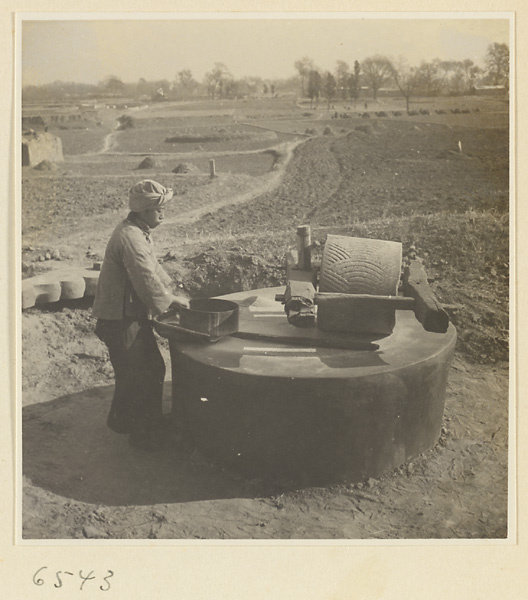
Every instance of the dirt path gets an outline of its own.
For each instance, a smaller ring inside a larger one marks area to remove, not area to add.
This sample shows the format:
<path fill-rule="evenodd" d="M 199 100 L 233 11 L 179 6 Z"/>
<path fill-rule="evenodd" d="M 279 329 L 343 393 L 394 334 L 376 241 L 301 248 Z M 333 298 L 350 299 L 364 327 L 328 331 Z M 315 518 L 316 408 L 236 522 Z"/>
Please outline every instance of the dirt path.
<path fill-rule="evenodd" d="M 103 145 L 102 149 L 95 154 L 107 154 L 112 149 L 117 146 L 117 132 L 113 132 L 106 135 L 103 141 Z M 87 154 L 82 155 L 80 156 L 84 156 Z M 91 153 L 86 153 L 89 154 Z"/>
<path fill-rule="evenodd" d="M 208 191 L 209 201 L 204 205 L 193 209 L 191 201 L 180 206 L 177 216 L 165 218 L 164 225 L 176 224 L 182 227 L 187 227 L 197 221 L 205 215 L 215 213 L 227 207 L 250 203 L 264 194 L 272 192 L 280 185 L 296 148 L 303 144 L 307 140 L 302 139 L 279 145 L 273 148 L 280 157 L 275 169 L 267 174 L 248 178 L 241 178 L 227 174 L 214 179 L 214 188 Z M 80 260 L 86 248 L 99 248 L 103 249 L 110 234 L 116 224 L 116 216 L 112 212 L 100 216 L 97 227 L 93 228 L 93 215 L 84 216 L 80 210 L 73 232 L 69 231 L 62 235 L 60 240 L 61 246 L 81 249 L 80 253 L 72 253 L 72 264 Z M 49 237 L 40 233 L 35 234 L 41 245 L 52 247 L 57 243 L 56 236 L 56 231 L 50 231 Z M 163 244 L 164 232 L 162 228 L 156 235 L 156 239 L 160 238 L 160 248 Z M 112 179 L 131 176 L 126 174 L 109 175 Z M 36 243 L 32 236 L 27 234 L 26 239 L 28 243 Z M 75 161 L 86 159 L 87 155 L 76 157 Z M 175 238 L 173 245 L 178 243 L 179 238 Z"/>
<path fill-rule="evenodd" d="M 229 206 L 234 206 L 248 203 L 258 198 L 264 194 L 272 192 L 281 184 L 288 165 L 293 155 L 294 150 L 302 144 L 304 140 L 286 143 L 281 146 L 281 153 L 283 157 L 278 168 L 270 174 L 260 178 L 260 185 L 255 185 L 251 191 L 230 197 L 226 197 L 215 202 L 205 207 L 189 211 L 175 217 L 165 220 L 165 224 L 175 223 L 184 226 L 195 222 L 203 216 L 217 212 L 223 208 Z"/>

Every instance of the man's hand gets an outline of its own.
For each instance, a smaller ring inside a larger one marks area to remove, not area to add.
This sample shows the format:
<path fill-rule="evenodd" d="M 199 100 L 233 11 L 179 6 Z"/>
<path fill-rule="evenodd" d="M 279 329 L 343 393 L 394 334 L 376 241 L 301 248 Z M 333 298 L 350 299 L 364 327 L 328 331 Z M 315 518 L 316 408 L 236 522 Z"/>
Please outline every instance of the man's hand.
<path fill-rule="evenodd" d="M 172 296 L 172 301 L 169 307 L 170 308 L 189 308 L 190 306 L 189 300 L 183 296 Z"/>

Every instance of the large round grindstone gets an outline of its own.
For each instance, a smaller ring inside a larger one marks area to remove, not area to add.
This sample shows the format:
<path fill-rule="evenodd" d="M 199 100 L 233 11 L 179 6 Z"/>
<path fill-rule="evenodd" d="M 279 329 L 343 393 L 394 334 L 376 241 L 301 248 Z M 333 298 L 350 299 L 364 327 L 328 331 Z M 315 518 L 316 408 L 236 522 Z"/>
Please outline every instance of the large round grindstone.
<path fill-rule="evenodd" d="M 324 292 L 393 296 L 397 294 L 402 264 L 402 246 L 400 242 L 332 235 L 328 235 L 323 252 L 320 274 L 319 291 Z M 328 331 L 368 332 L 390 334 L 395 323 L 395 310 L 388 308 L 378 308 L 366 305 L 350 305 L 350 311 L 338 313 L 330 306 L 321 305 L 318 310 L 317 323 L 319 328 Z"/>
<path fill-rule="evenodd" d="M 230 335 L 213 344 L 169 338 L 172 368 L 173 414 L 196 446 L 213 460 L 239 471 L 249 478 L 292 480 L 306 484 L 318 484 L 341 481 L 363 481 L 399 466 L 435 444 L 441 433 L 447 377 L 456 341 L 456 332 L 451 324 L 445 334 L 426 332 L 411 311 L 397 311 L 396 324 L 392 335 L 363 337 L 380 345 L 378 350 L 360 350 L 292 344 L 279 341 L 307 335 L 304 330 L 289 324 L 281 305 L 273 300 L 282 287 L 235 293 L 222 298 L 240 303 L 240 331 L 264 332 L 278 340 L 241 339 Z M 328 341 L 355 337 L 350 334 L 324 332 Z"/>
<path fill-rule="evenodd" d="M 400 242 L 332 235 L 328 235 L 323 252 L 320 276 L 320 291 L 346 293 L 378 295 L 396 295 L 401 272 L 402 256 L 402 246 Z"/>

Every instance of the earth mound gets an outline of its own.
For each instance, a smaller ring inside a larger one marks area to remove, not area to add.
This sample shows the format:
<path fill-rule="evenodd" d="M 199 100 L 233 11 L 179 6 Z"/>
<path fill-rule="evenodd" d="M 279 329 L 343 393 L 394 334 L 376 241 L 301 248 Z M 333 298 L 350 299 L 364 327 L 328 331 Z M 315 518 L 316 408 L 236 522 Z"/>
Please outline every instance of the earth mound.
<path fill-rule="evenodd" d="M 42 160 L 41 162 L 37 164 L 34 168 L 35 170 L 46 171 L 55 171 L 58 169 L 58 165 L 52 161 L 48 160 Z"/>
<path fill-rule="evenodd" d="M 278 286 L 284 283 L 284 274 L 279 257 L 269 261 L 258 255 L 241 252 L 241 248 L 234 248 L 228 251 L 211 249 L 184 260 L 184 268 L 188 274 L 182 278 L 183 288 L 193 297 L 210 297 L 244 290 Z"/>
<path fill-rule="evenodd" d="M 139 170 L 144 169 L 163 168 L 164 166 L 162 162 L 155 158 L 150 157 L 146 157 L 136 168 Z"/>
<path fill-rule="evenodd" d="M 358 131 L 367 134 L 372 134 L 373 131 L 371 125 L 358 125 L 355 127 L 355 131 Z"/>
<path fill-rule="evenodd" d="M 122 115 L 117 119 L 118 125 L 116 129 L 120 131 L 128 129 L 133 128 L 135 127 L 135 123 L 133 118 L 131 116 L 127 115 Z"/>
<path fill-rule="evenodd" d="M 199 172 L 199 170 L 197 166 L 191 163 L 179 163 L 177 166 L 172 169 L 172 172 L 181 174 L 182 173 L 194 173 Z"/>

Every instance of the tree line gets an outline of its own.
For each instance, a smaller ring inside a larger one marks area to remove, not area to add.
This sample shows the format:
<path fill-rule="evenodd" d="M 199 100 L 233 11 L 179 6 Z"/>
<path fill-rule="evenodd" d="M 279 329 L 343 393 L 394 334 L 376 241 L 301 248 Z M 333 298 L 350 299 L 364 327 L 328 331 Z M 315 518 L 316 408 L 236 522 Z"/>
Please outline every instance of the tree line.
<path fill-rule="evenodd" d="M 127 83 L 115 75 L 109 75 L 96 84 L 91 84 L 57 81 L 48 84 L 23 86 L 22 97 L 23 102 L 58 102 L 70 99 L 129 98 L 147 101 L 175 100 L 194 97 L 224 98 L 228 99 L 241 98 L 252 95 L 274 96 L 278 87 L 288 88 L 290 82 L 283 80 L 265 80 L 257 76 L 248 76 L 236 80 L 224 63 L 216 62 L 200 82 L 195 79 L 190 69 L 181 69 L 172 80 L 165 79 L 149 81 L 143 78 L 133 83 Z"/>
<path fill-rule="evenodd" d="M 294 62 L 295 75 L 287 79 L 267 80 L 257 76 L 235 78 L 224 63 L 216 62 L 199 82 L 188 68 L 177 71 L 173 81 L 165 79 L 151 81 L 141 78 L 136 82 L 126 83 L 117 75 L 110 75 L 96 84 L 90 84 L 58 81 L 40 86 L 30 85 L 22 88 L 22 102 L 56 102 L 80 99 L 120 97 L 146 101 L 197 97 L 222 98 L 229 99 L 260 95 L 272 97 L 279 93 L 295 93 L 308 98 L 313 103 L 324 97 L 329 105 L 336 100 L 349 100 L 355 104 L 359 97 L 368 95 L 376 99 L 381 89 L 388 86 L 400 92 L 409 104 L 411 97 L 417 95 L 460 95 L 472 93 L 477 85 L 501 85 L 509 90 L 509 49 L 507 44 L 492 43 L 487 50 L 484 69 L 474 64 L 471 59 L 460 61 L 448 61 L 437 59 L 422 62 L 416 66 L 410 66 L 402 59 L 395 61 L 385 56 L 376 55 L 365 58 L 362 62 L 355 60 L 351 67 L 345 60 L 337 60 L 334 71 L 324 71 L 316 67 L 312 58 L 304 57 Z"/>
<path fill-rule="evenodd" d="M 509 91 L 509 49 L 507 44 L 492 43 L 488 46 L 485 58 L 485 67 L 481 68 L 470 59 L 459 61 L 449 61 L 438 59 L 423 61 L 418 66 L 411 66 L 403 59 L 395 61 L 385 56 L 379 55 L 368 57 L 360 63 L 355 60 L 352 69 L 347 62 L 338 59 L 334 72 L 328 71 L 323 72 L 314 65 L 314 61 L 308 57 L 297 60 L 294 65 L 299 77 L 301 95 L 309 97 L 311 104 L 323 96 L 329 105 L 337 99 L 350 100 L 355 104 L 361 92 L 371 95 L 375 101 L 381 88 L 387 87 L 398 90 L 405 99 L 408 110 L 411 96 L 461 95 L 474 93 L 478 85 L 502 86 Z"/>

